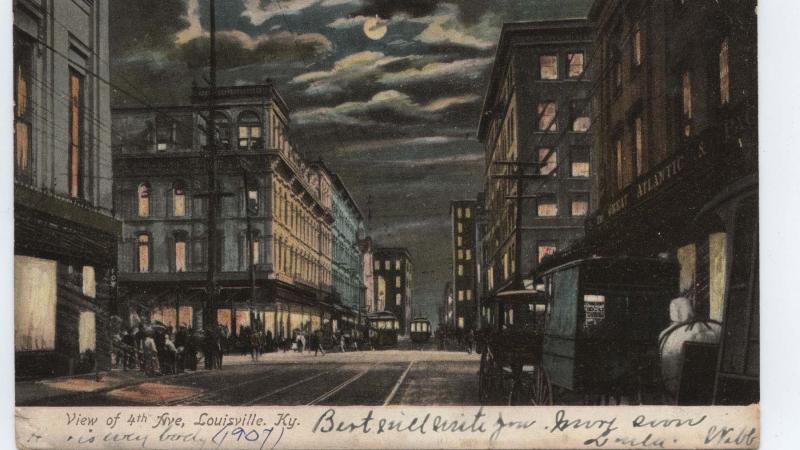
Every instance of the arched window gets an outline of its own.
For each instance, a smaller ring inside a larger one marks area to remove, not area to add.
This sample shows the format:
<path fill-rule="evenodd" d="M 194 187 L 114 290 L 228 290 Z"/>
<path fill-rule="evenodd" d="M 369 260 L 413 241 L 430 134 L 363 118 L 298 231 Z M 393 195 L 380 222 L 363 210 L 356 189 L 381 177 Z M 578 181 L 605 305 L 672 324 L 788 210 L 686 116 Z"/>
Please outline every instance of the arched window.
<path fill-rule="evenodd" d="M 226 115 L 222 113 L 218 112 L 214 115 L 215 119 L 215 126 L 217 133 L 218 145 L 224 148 L 230 148 L 231 142 L 231 136 L 230 121 Z"/>
<path fill-rule="evenodd" d="M 138 272 L 142 273 L 146 273 L 150 272 L 150 239 L 149 235 L 145 234 L 140 234 L 137 239 L 137 252 Z"/>
<path fill-rule="evenodd" d="M 178 181 L 173 184 L 172 197 L 173 195 L 173 215 L 177 217 L 182 217 L 186 215 L 185 185 L 182 181 Z"/>
<path fill-rule="evenodd" d="M 138 217 L 149 217 L 150 213 L 150 187 L 148 183 L 143 183 L 138 186 L 137 198 L 138 196 Z"/>
<path fill-rule="evenodd" d="M 261 125 L 259 117 L 255 113 L 249 112 L 244 112 L 239 116 L 238 125 L 238 145 L 239 149 L 245 149 L 249 150 L 261 146 L 262 140 Z"/>
<path fill-rule="evenodd" d="M 187 235 L 184 231 L 175 232 L 174 241 L 174 259 L 175 263 L 174 266 L 176 272 L 183 272 L 187 271 Z"/>

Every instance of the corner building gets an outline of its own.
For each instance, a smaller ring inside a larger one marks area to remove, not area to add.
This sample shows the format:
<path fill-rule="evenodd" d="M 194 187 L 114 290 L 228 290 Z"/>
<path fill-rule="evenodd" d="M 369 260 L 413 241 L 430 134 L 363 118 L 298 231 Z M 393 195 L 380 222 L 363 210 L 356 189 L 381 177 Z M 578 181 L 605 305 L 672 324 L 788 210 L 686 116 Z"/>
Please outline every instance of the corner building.
<path fill-rule="evenodd" d="M 335 329 L 342 312 L 332 304 L 332 238 L 334 181 L 327 172 L 313 169 L 289 142 L 289 109 L 271 82 L 259 85 L 218 87 L 216 122 L 218 149 L 218 182 L 222 195 L 218 212 L 218 254 L 207 254 L 207 181 L 205 117 L 209 88 L 192 87 L 191 104 L 153 108 L 120 108 L 114 110 L 114 151 L 116 212 L 125 223 L 118 251 L 120 273 L 119 306 L 129 327 L 143 320 L 159 320 L 166 324 L 202 327 L 202 307 L 205 295 L 208 258 L 218 258 L 220 294 L 215 306 L 218 322 L 235 334 L 245 326 L 270 331 L 275 337 L 288 336 L 295 330 Z"/>

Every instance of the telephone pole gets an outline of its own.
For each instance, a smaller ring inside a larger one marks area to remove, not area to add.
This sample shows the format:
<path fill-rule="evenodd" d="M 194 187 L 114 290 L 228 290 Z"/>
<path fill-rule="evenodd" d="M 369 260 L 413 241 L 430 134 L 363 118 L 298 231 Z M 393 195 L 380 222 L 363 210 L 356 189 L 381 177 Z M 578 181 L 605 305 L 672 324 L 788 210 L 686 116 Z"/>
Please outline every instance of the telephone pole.
<path fill-rule="evenodd" d="M 207 296 L 203 314 L 203 325 L 216 331 L 217 323 L 217 317 L 215 311 L 215 306 L 218 288 L 217 283 L 218 262 L 217 239 L 217 204 L 219 193 L 217 182 L 217 154 L 215 116 L 216 108 L 216 90 L 215 15 L 215 0 L 210 0 L 209 6 L 210 18 L 210 56 L 209 83 L 207 135 L 208 193 L 208 218 L 207 222 L 208 252 L 207 259 L 208 263 L 207 282 Z"/>

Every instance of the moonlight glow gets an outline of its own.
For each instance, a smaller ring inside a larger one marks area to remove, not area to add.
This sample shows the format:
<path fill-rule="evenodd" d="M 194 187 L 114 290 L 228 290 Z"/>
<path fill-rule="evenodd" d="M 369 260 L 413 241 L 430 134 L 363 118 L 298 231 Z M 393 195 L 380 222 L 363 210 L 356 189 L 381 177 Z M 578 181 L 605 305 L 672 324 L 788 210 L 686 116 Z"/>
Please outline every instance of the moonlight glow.
<path fill-rule="evenodd" d="M 388 29 L 384 22 L 377 17 L 368 17 L 365 21 L 363 27 L 364 32 L 366 36 L 373 40 L 379 40 L 384 37 Z"/>

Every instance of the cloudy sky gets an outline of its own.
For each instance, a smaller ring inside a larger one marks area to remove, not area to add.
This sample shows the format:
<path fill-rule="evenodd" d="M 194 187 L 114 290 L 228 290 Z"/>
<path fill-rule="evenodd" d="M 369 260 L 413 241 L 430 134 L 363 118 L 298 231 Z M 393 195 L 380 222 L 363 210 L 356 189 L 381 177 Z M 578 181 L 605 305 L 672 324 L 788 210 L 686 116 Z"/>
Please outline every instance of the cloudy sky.
<path fill-rule="evenodd" d="M 475 197 L 482 188 L 482 148 L 475 138 L 478 117 L 502 22 L 558 17 L 578 17 L 586 14 L 588 0 L 217 0 L 219 84 L 250 84 L 272 78 L 292 110 L 292 134 L 295 144 L 309 157 L 321 157 L 342 177 L 365 213 L 372 212 L 368 230 L 379 246 L 408 246 L 415 263 L 415 313 L 435 320 L 436 308 L 451 272 L 451 247 L 448 220 L 449 200 Z M 123 88 L 114 94 L 114 104 L 138 104 L 143 97 L 150 104 L 186 104 L 192 79 L 202 84 L 208 53 L 208 0 L 112 0 L 111 7 L 112 84 Z M 136 100 L 123 92 L 136 94 Z"/>

